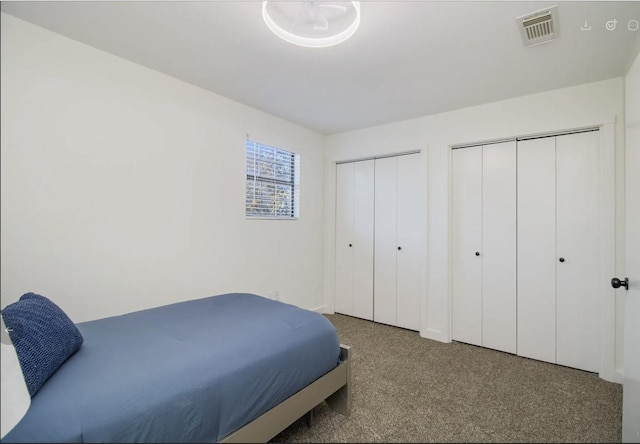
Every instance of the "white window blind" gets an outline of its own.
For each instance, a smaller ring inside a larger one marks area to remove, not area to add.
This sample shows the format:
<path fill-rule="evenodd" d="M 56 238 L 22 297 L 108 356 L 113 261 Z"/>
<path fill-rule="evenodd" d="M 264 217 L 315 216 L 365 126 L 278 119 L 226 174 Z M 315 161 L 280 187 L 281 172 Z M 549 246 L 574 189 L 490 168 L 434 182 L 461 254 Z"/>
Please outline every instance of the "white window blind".
<path fill-rule="evenodd" d="M 252 218 L 274 218 L 293 219 L 299 217 L 299 154 L 247 140 L 246 145 L 246 216 Z"/>

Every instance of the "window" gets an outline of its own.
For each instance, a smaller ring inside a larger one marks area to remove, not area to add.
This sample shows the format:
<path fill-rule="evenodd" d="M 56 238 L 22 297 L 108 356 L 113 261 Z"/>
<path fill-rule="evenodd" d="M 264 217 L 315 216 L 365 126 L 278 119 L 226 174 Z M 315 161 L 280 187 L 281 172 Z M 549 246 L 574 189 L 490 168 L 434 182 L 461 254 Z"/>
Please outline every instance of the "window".
<path fill-rule="evenodd" d="M 278 218 L 291 219 L 299 217 L 299 155 L 288 151 L 247 140 L 246 145 L 246 216 L 260 218 Z"/>

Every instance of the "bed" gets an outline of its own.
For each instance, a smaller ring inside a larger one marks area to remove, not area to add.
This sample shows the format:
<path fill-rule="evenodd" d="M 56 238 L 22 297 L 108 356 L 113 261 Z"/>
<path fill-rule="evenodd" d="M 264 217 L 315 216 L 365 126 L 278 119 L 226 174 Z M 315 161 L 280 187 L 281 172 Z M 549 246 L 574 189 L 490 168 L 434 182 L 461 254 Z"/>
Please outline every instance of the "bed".
<path fill-rule="evenodd" d="M 335 329 L 325 317 L 317 313 L 252 294 L 233 293 L 188 301 L 97 320 L 75 324 L 82 337 L 82 344 L 43 384 L 33 396 L 27 414 L 1 441 L 6 442 L 266 442 L 325 400 L 329 407 L 345 415 L 349 414 L 349 347 L 340 344 Z"/>

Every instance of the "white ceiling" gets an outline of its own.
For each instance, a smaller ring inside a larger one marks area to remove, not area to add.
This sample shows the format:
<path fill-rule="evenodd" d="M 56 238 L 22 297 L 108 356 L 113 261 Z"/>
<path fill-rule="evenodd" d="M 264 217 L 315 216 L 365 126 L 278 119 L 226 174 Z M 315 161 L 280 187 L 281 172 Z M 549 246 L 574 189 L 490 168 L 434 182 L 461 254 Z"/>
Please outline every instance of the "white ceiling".
<path fill-rule="evenodd" d="M 74 39 L 325 134 L 332 134 L 446 111 L 498 100 L 625 75 L 640 49 L 640 31 L 627 30 L 629 20 L 640 20 L 640 2 L 496 1 L 365 1 L 361 2 L 362 21 L 359 29 L 349 41 L 330 48 L 304 48 L 289 44 L 271 33 L 262 21 L 260 1 L 204 1 L 34 2 L 2 1 L 2 11 Z M 559 38 L 552 42 L 528 48 L 522 44 L 515 17 L 558 4 Z M 616 30 L 605 30 L 605 22 L 617 19 Z M 586 20 L 592 31 L 580 31 Z"/>

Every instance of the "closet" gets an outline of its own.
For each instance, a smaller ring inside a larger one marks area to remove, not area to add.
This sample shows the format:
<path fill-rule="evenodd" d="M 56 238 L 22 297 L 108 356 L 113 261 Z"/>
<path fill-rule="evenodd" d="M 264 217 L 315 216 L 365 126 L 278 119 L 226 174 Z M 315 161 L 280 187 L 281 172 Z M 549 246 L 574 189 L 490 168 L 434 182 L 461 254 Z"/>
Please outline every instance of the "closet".
<path fill-rule="evenodd" d="M 599 196 L 600 177 L 598 132 L 591 132 L 518 141 L 518 355 L 591 371 L 598 371 L 600 339 L 598 291 L 600 275 Z"/>
<path fill-rule="evenodd" d="M 374 321 L 419 331 L 419 297 L 421 256 L 424 252 L 421 231 L 426 229 L 421 211 L 420 163 L 418 154 L 375 159 L 375 245 L 374 278 Z"/>
<path fill-rule="evenodd" d="M 500 143 L 457 149 L 452 152 L 452 283 L 452 309 L 453 313 L 452 338 L 456 340 L 516 354 L 516 141 Z"/>
<path fill-rule="evenodd" d="M 424 190 L 420 180 L 421 170 L 420 155 L 416 153 L 338 164 L 336 168 L 336 231 L 335 312 L 419 331 L 420 281 L 425 251 L 423 232 L 426 232 L 424 210 Z"/>
<path fill-rule="evenodd" d="M 598 293 L 600 274 L 599 188 L 600 184 L 599 139 L 597 130 L 578 133 L 544 137 L 456 149 L 452 153 L 452 283 L 452 336 L 455 340 L 518 354 L 527 357 L 590 371 L 598 371 L 600 338 Z"/>
<path fill-rule="evenodd" d="M 336 274 L 335 293 L 340 296 L 335 298 L 335 311 L 341 313 L 373 321 L 373 298 L 374 222 L 374 159 L 357 162 L 345 163 L 336 165 L 336 216 Z"/>

